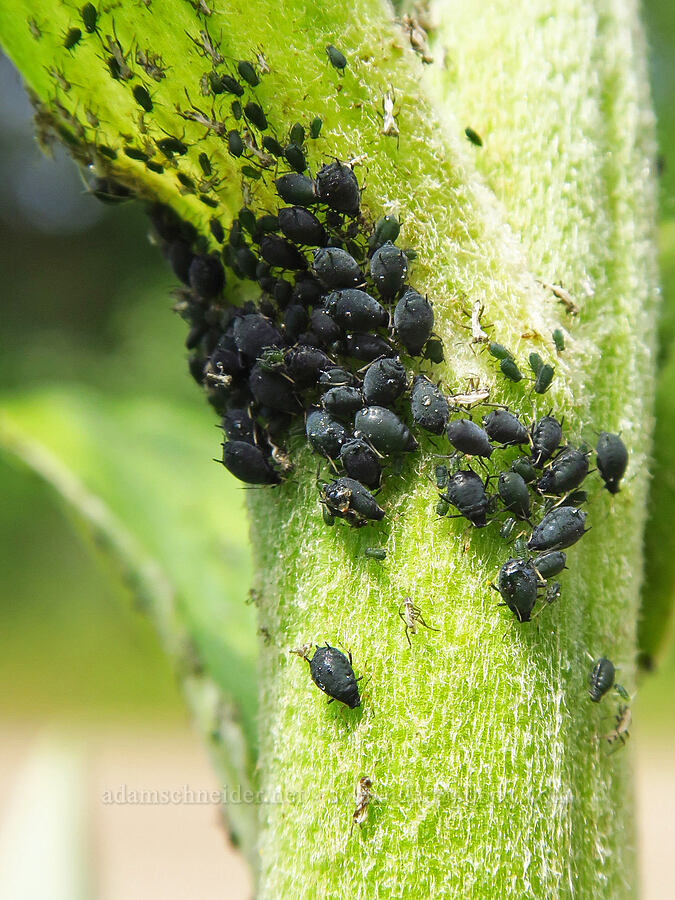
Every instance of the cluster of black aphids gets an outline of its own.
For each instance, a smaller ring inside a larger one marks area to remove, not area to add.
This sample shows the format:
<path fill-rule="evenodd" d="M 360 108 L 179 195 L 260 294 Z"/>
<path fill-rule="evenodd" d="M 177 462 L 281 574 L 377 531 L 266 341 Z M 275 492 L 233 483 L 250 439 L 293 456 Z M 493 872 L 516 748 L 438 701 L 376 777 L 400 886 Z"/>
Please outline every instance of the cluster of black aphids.
<path fill-rule="evenodd" d="M 545 606 L 553 602 L 560 596 L 560 586 L 557 582 L 547 585 L 548 580 L 559 574 L 566 567 L 566 555 L 563 551 L 577 542 L 585 533 L 586 512 L 581 508 L 587 498 L 586 492 L 579 489 L 589 472 L 590 449 L 563 445 L 563 425 L 550 415 L 539 418 L 528 431 L 513 413 L 505 409 L 495 409 L 483 418 L 483 428 L 465 419 L 449 423 L 448 430 L 460 422 L 467 422 L 461 428 L 472 435 L 473 446 L 466 444 L 457 448 L 478 457 L 490 457 L 496 443 L 503 447 L 530 445 L 530 457 L 520 456 L 497 476 L 497 492 L 490 494 L 488 488 L 493 476 L 484 479 L 471 469 L 459 469 L 450 475 L 447 466 L 436 466 L 436 481 L 440 494 L 437 512 L 446 516 L 451 505 L 475 527 L 486 527 L 490 513 L 496 513 L 499 505 L 512 515 L 502 524 L 501 535 L 509 540 L 519 520 L 531 528 L 528 540 L 521 535 L 515 540 L 514 555 L 501 566 L 496 587 L 504 603 L 522 623 L 530 621 L 535 604 L 543 590 Z M 597 467 L 606 488 L 613 494 L 617 493 L 628 463 L 628 453 L 619 435 L 601 431 L 595 449 Z"/>
<path fill-rule="evenodd" d="M 306 437 L 313 449 L 345 473 L 320 489 L 327 513 L 358 525 L 385 515 L 370 492 L 380 485 L 384 457 L 416 449 L 417 443 L 408 426 L 409 407 L 404 405 L 410 382 L 400 356 L 424 356 L 439 363 L 443 357 L 442 343 L 432 335 L 434 319 L 431 303 L 407 283 L 411 253 L 394 246 L 401 227 L 393 216 L 384 216 L 373 228 L 360 213 L 360 188 L 351 166 L 335 161 L 322 167 L 314 178 L 293 172 L 276 180 L 277 193 L 289 206 L 258 216 L 244 207 L 233 223 L 220 254 L 199 252 L 196 234 L 163 205 L 150 210 L 155 231 L 174 270 L 187 287 L 180 291 L 178 309 L 189 323 L 190 370 L 221 417 L 225 437 L 222 462 L 239 480 L 256 485 L 277 485 L 291 466 L 283 446 L 293 420 L 304 416 Z M 439 391 L 420 375 L 413 382 L 410 405 L 413 422 L 437 433 L 427 404 Z M 227 269 L 241 279 L 256 281 L 262 291 L 260 300 L 235 307 L 223 303 Z"/>

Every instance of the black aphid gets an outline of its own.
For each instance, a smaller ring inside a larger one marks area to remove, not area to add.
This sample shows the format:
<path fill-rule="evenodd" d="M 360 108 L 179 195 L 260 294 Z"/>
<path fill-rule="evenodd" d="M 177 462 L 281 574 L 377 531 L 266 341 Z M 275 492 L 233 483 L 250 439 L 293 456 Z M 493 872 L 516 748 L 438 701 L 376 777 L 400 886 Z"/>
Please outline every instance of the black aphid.
<path fill-rule="evenodd" d="M 527 485 L 523 478 L 515 472 L 510 471 L 500 473 L 498 480 L 498 493 L 506 509 L 513 513 L 520 519 L 528 519 L 530 514 L 530 497 Z"/>
<path fill-rule="evenodd" d="M 588 473 L 588 458 L 586 454 L 572 447 L 568 446 L 556 457 L 548 468 L 543 473 L 537 484 L 537 490 L 542 493 L 561 494 L 572 490 L 580 485 Z"/>
<path fill-rule="evenodd" d="M 366 405 L 390 406 L 407 389 L 407 375 L 404 367 L 398 358 L 384 358 L 373 362 L 368 368 L 363 379 L 363 395 Z"/>
<path fill-rule="evenodd" d="M 237 158 L 242 156 L 244 149 L 243 141 L 238 131 L 234 130 L 230 130 L 226 135 L 228 150 L 231 155 Z"/>
<path fill-rule="evenodd" d="M 325 243 L 326 236 L 323 226 L 314 214 L 299 205 L 280 209 L 278 213 L 278 220 L 279 226 L 284 236 L 300 245 L 319 247 Z"/>
<path fill-rule="evenodd" d="M 63 44 L 66 50 L 70 50 L 78 44 L 82 37 L 82 30 L 76 27 L 68 29 L 64 37 Z"/>
<path fill-rule="evenodd" d="M 396 305 L 394 312 L 394 326 L 399 339 L 409 354 L 413 356 L 419 355 L 433 330 L 434 318 L 433 310 L 429 301 L 412 288 L 408 288 Z"/>
<path fill-rule="evenodd" d="M 136 85 L 132 91 L 135 101 L 141 106 L 145 112 L 151 112 L 153 109 L 153 103 L 149 93 L 145 87 L 141 85 Z"/>
<path fill-rule="evenodd" d="M 347 370 L 338 366 L 333 366 L 322 372 L 319 380 L 319 384 L 328 387 L 347 385 L 353 385 L 355 382 L 354 376 Z"/>
<path fill-rule="evenodd" d="M 271 320 L 259 313 L 253 313 L 237 317 L 234 321 L 232 328 L 235 344 L 238 350 L 249 364 L 253 364 L 262 354 L 264 349 L 268 347 L 280 347 L 283 342 L 281 334 Z"/>
<path fill-rule="evenodd" d="M 326 46 L 326 52 L 330 62 L 338 71 L 342 72 L 347 67 L 347 60 L 343 53 L 333 45 L 330 44 Z"/>
<path fill-rule="evenodd" d="M 493 451 L 486 431 L 467 417 L 454 420 L 451 420 L 446 427 L 446 434 L 450 442 L 457 451 L 469 455 L 489 458 Z"/>
<path fill-rule="evenodd" d="M 362 393 L 358 388 L 351 386 L 337 386 L 330 389 L 323 394 L 321 401 L 324 409 L 332 415 L 341 418 L 351 421 L 356 412 L 364 406 L 364 399 Z"/>
<path fill-rule="evenodd" d="M 618 434 L 600 432 L 596 446 L 596 457 L 598 470 L 608 491 L 613 494 L 619 493 L 619 484 L 626 470 L 628 461 L 628 452 L 624 443 Z"/>
<path fill-rule="evenodd" d="M 555 508 L 545 515 L 540 524 L 535 527 L 527 544 L 528 549 L 537 551 L 565 549 L 578 541 L 585 534 L 585 527 L 586 513 L 571 506 L 561 506 Z"/>
<path fill-rule="evenodd" d="M 314 182 L 310 177 L 296 173 L 289 173 L 276 179 L 275 184 L 279 196 L 286 202 L 294 205 L 305 206 L 310 206 L 317 203 L 317 199 Z"/>
<path fill-rule="evenodd" d="M 340 328 L 328 312 L 322 309 L 313 309 L 310 319 L 311 329 L 307 336 L 308 342 L 317 344 L 324 347 L 329 347 L 341 338 L 342 332 Z"/>
<path fill-rule="evenodd" d="M 273 266 L 288 270 L 301 270 L 307 268 L 307 261 L 303 255 L 293 244 L 274 234 L 265 234 L 260 241 L 260 252 L 263 259 Z"/>
<path fill-rule="evenodd" d="M 504 563 L 500 569 L 497 588 L 505 604 L 521 623 L 530 621 L 532 610 L 536 602 L 539 582 L 537 575 L 531 560 L 516 558 L 511 558 Z"/>
<path fill-rule="evenodd" d="M 406 255 L 390 241 L 386 241 L 373 255 L 370 262 L 370 275 L 381 296 L 386 299 L 390 299 L 396 296 L 404 284 L 408 269 L 408 261 Z"/>
<path fill-rule="evenodd" d="M 323 123 L 321 117 L 316 117 L 311 121 L 309 130 L 310 138 L 315 139 L 319 137 Z"/>
<path fill-rule="evenodd" d="M 358 182 L 351 168 L 337 161 L 322 167 L 316 175 L 316 192 L 320 201 L 328 206 L 333 210 L 353 216 L 358 215 L 360 203 L 360 194 Z"/>
<path fill-rule="evenodd" d="M 360 706 L 361 702 L 357 680 L 352 665 L 352 658 L 326 643 L 324 647 L 317 646 L 312 658 L 309 662 L 311 678 L 318 687 L 331 698 L 330 702 L 337 700 L 352 709 Z"/>
<path fill-rule="evenodd" d="M 165 156 L 170 159 L 175 155 L 183 155 L 187 153 L 188 147 L 184 142 L 179 139 L 172 136 L 167 137 L 155 141 L 156 145 Z"/>
<path fill-rule="evenodd" d="M 220 91 L 214 89 L 214 93 L 220 93 L 224 92 L 229 93 L 237 97 L 243 96 L 244 92 L 244 87 L 233 77 L 227 74 L 223 74 L 219 76 Z M 217 74 L 213 73 L 215 78 L 218 78 Z"/>
<path fill-rule="evenodd" d="M 123 150 L 126 156 L 132 159 L 143 162 L 147 162 L 150 158 L 147 153 L 140 149 L 133 146 L 125 146 Z"/>
<path fill-rule="evenodd" d="M 209 357 L 208 370 L 211 374 L 218 376 L 224 375 L 235 376 L 244 371 L 244 364 L 235 343 L 233 336 L 229 333 L 223 334 Z"/>
<path fill-rule="evenodd" d="M 532 461 L 535 466 L 541 468 L 546 461 L 552 456 L 559 446 L 562 439 L 562 424 L 548 415 L 538 420 L 531 429 L 532 447 Z"/>
<path fill-rule="evenodd" d="M 440 338 L 431 337 L 427 342 L 424 348 L 424 358 L 435 364 L 439 365 L 445 360 L 443 343 Z M 411 352 L 409 348 L 407 352 Z"/>
<path fill-rule="evenodd" d="M 321 372 L 331 365 L 331 359 L 319 348 L 307 345 L 301 345 L 286 351 L 286 363 L 289 375 L 297 387 L 302 389 L 315 386 L 318 382 Z"/>
<path fill-rule="evenodd" d="M 260 82 L 260 80 L 253 65 L 248 61 L 244 60 L 240 60 L 237 64 L 237 69 L 241 77 L 252 87 L 256 87 Z"/>
<path fill-rule="evenodd" d="M 198 295 L 205 299 L 211 299 L 219 295 L 225 285 L 225 275 L 223 267 L 216 255 L 200 255 L 193 256 L 190 263 L 188 273 L 189 284 Z"/>
<path fill-rule="evenodd" d="M 223 244 L 225 237 L 223 227 L 220 221 L 214 218 L 209 221 L 209 226 L 211 233 L 216 241 Z"/>
<path fill-rule="evenodd" d="M 387 311 L 381 306 L 379 302 L 364 291 L 354 288 L 348 288 L 331 292 L 325 300 L 325 307 L 339 326 L 348 331 L 363 331 L 386 326 L 389 318 Z M 335 250 L 329 248 L 327 252 L 334 254 Z"/>
<path fill-rule="evenodd" d="M 613 687 L 615 678 L 615 667 L 610 659 L 602 657 L 596 661 L 588 677 L 589 687 L 588 693 L 593 702 L 599 702 L 604 695 Z"/>
<path fill-rule="evenodd" d="M 307 168 L 307 161 L 303 150 L 295 144 L 288 144 L 284 150 L 284 157 L 292 169 L 298 173 L 303 173 Z"/>
<path fill-rule="evenodd" d="M 379 486 L 381 477 L 381 467 L 377 456 L 371 447 L 365 441 L 355 438 L 351 438 L 344 443 L 340 450 L 340 460 L 347 475 L 355 479 L 373 490 Z"/>
<path fill-rule="evenodd" d="M 248 410 L 236 408 L 225 411 L 221 421 L 221 426 L 226 436 L 229 441 L 243 441 L 252 444 L 256 442 L 256 425 L 255 421 L 251 416 Z"/>
<path fill-rule="evenodd" d="M 364 276 L 358 264 L 350 254 L 340 248 L 326 247 L 315 251 L 312 263 L 312 272 L 325 288 L 332 290 L 344 288 L 353 288 L 364 283 Z"/>
<path fill-rule="evenodd" d="M 292 293 L 292 298 L 294 302 L 298 302 L 306 306 L 319 306 L 324 290 L 319 281 L 313 276 L 315 275 L 302 271 L 295 274 L 295 282 Z"/>
<path fill-rule="evenodd" d="M 424 376 L 418 375 L 414 377 L 411 395 L 411 410 L 413 421 L 416 425 L 436 435 L 442 434 L 447 424 L 449 415 L 449 405 L 439 388 Z"/>
<path fill-rule="evenodd" d="M 560 353 L 564 351 L 565 347 L 565 341 L 563 332 L 560 328 L 556 328 L 552 333 L 552 338 L 554 342 L 557 352 Z"/>
<path fill-rule="evenodd" d="M 309 316 L 307 310 L 300 304 L 293 303 L 286 308 L 284 313 L 283 324 L 284 334 L 289 343 L 295 343 L 299 337 L 306 329 L 309 323 Z"/>
<path fill-rule="evenodd" d="M 223 454 L 222 463 L 232 474 L 240 480 L 250 484 L 280 484 L 281 478 L 270 465 L 260 448 L 246 441 L 229 441 L 223 445 Z"/>
<path fill-rule="evenodd" d="M 293 391 L 293 385 L 288 379 L 277 373 L 266 371 L 260 363 L 256 363 L 252 368 L 249 378 L 249 387 L 254 398 L 260 405 L 276 412 L 287 413 L 298 413 L 299 405 Z"/>
<path fill-rule="evenodd" d="M 315 450 L 328 458 L 335 459 L 339 456 L 341 448 L 348 437 L 348 433 L 344 427 L 331 416 L 328 412 L 320 410 L 314 410 L 307 415 L 306 426 L 306 435 L 310 443 Z"/>
<path fill-rule="evenodd" d="M 183 283 L 189 284 L 189 270 L 194 257 L 189 243 L 180 238 L 177 238 L 170 243 L 167 254 L 169 262 L 174 273 Z"/>
<path fill-rule="evenodd" d="M 321 493 L 321 500 L 332 515 L 349 521 L 352 525 L 359 526 L 365 524 L 367 520 L 380 521 L 385 515 L 384 510 L 379 506 L 371 493 L 358 481 L 350 477 L 342 477 L 322 486 Z"/>
<path fill-rule="evenodd" d="M 533 563 L 535 568 L 542 578 L 546 580 L 559 574 L 564 570 L 566 562 L 566 554 L 562 551 L 550 551 L 534 556 Z"/>
<path fill-rule="evenodd" d="M 476 146 L 481 147 L 483 146 L 483 141 L 481 137 L 474 129 L 470 127 L 465 127 L 465 135 L 470 142 Z"/>
<path fill-rule="evenodd" d="M 528 430 L 513 413 L 503 409 L 496 409 L 483 417 L 483 425 L 490 439 L 503 446 L 527 444 L 529 440 Z"/>
<path fill-rule="evenodd" d="M 95 7 L 92 3 L 86 3 L 81 10 L 81 15 L 84 26 L 87 33 L 94 33 L 97 29 L 97 23 L 98 13 Z"/>
<path fill-rule="evenodd" d="M 486 493 L 486 485 L 478 475 L 470 470 L 460 470 L 449 478 L 446 491 L 441 495 L 442 499 L 454 506 L 462 516 L 466 518 L 476 527 L 485 527 L 487 523 L 487 515 L 489 508 L 489 500 Z"/>
<path fill-rule="evenodd" d="M 366 440 L 379 452 L 383 454 L 414 451 L 419 446 L 408 428 L 391 410 L 376 405 L 364 408 L 355 415 L 354 428 L 355 437 L 360 437 Z"/>
<path fill-rule="evenodd" d="M 268 127 L 268 121 L 260 105 L 252 101 L 250 101 L 244 105 L 244 115 L 249 122 L 261 131 L 265 131 Z"/>

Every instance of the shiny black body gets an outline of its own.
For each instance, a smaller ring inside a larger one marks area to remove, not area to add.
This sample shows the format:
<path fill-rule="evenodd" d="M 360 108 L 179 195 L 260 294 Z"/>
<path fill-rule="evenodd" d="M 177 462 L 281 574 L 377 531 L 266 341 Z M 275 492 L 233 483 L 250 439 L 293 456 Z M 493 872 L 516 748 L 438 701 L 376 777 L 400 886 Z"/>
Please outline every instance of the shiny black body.
<path fill-rule="evenodd" d="M 441 498 L 453 506 L 476 527 L 485 527 L 487 523 L 487 513 L 489 509 L 489 500 L 486 494 L 485 485 L 480 476 L 470 470 L 460 470 L 449 478 L 447 488 Z"/>
<path fill-rule="evenodd" d="M 529 439 L 528 430 L 513 413 L 503 409 L 497 409 L 492 411 L 483 418 L 483 426 L 490 440 L 503 446 L 519 445 L 527 443 Z"/>
<path fill-rule="evenodd" d="M 522 476 L 512 471 L 501 472 L 498 479 L 498 493 L 506 509 L 512 512 L 520 519 L 528 519 L 530 514 L 530 497 L 528 487 Z"/>
<path fill-rule="evenodd" d="M 314 410 L 308 414 L 306 422 L 306 435 L 310 443 L 315 450 L 328 458 L 335 459 L 339 456 L 342 446 L 348 437 L 347 430 L 326 411 Z"/>
<path fill-rule="evenodd" d="M 246 441 L 229 441 L 223 445 L 223 454 L 222 463 L 232 474 L 240 480 L 250 484 L 278 484 L 281 480 L 280 476 L 274 471 L 260 448 Z"/>
<path fill-rule="evenodd" d="M 419 355 L 432 332 L 434 323 L 434 316 L 432 307 L 428 300 L 412 288 L 408 288 L 396 305 L 394 312 L 394 326 L 399 339 L 409 354 L 413 356 Z"/>
<path fill-rule="evenodd" d="M 347 331 L 366 331 L 373 328 L 384 327 L 388 322 L 388 313 L 377 300 L 362 290 L 351 288 L 331 292 L 325 300 L 325 308 L 339 326 Z"/>
<path fill-rule="evenodd" d="M 508 608 L 513 612 L 520 622 L 530 621 L 531 613 L 536 601 L 539 582 L 536 572 L 531 560 L 516 558 L 511 558 L 502 565 L 498 578 L 498 590 Z"/>
<path fill-rule="evenodd" d="M 531 455 L 533 464 L 540 469 L 544 464 L 555 452 L 558 448 L 562 439 L 562 425 L 552 417 L 547 415 L 538 420 L 533 426 L 531 431 L 532 447 Z"/>
<path fill-rule="evenodd" d="M 317 686 L 333 700 L 337 700 L 352 709 L 360 706 L 361 700 L 359 693 L 357 680 L 352 666 L 351 655 L 347 657 L 344 653 L 326 643 L 323 647 L 317 645 L 312 658 L 309 662 L 311 678 Z"/>
<path fill-rule="evenodd" d="M 596 447 L 596 457 L 598 470 L 608 491 L 613 494 L 619 493 L 619 483 L 625 472 L 628 461 L 628 452 L 619 435 L 605 432 L 600 432 Z"/>
<path fill-rule="evenodd" d="M 486 431 L 470 419 L 461 418 L 455 420 L 451 420 L 446 427 L 446 434 L 450 442 L 457 451 L 470 455 L 489 458 L 493 451 Z"/>
<path fill-rule="evenodd" d="M 360 203 L 360 194 L 358 182 L 350 166 L 343 164 L 336 160 L 320 169 L 316 175 L 315 184 L 316 193 L 320 201 L 335 211 L 354 216 L 358 215 Z"/>
<path fill-rule="evenodd" d="M 391 241 L 386 241 L 373 255 L 370 262 L 370 273 L 373 281 L 381 297 L 388 299 L 395 297 L 403 286 L 408 270 L 408 261 L 403 251 L 395 246 Z"/>
<path fill-rule="evenodd" d="M 561 494 L 572 490 L 582 483 L 588 473 L 588 459 L 587 455 L 572 447 L 565 447 L 553 461 L 540 478 L 536 489 L 542 493 Z"/>
<path fill-rule="evenodd" d="M 407 388 L 407 376 L 405 368 L 398 359 L 384 358 L 373 362 L 368 368 L 363 378 L 363 394 L 366 405 L 390 406 Z"/>
<path fill-rule="evenodd" d="M 589 688 L 588 692 L 592 702 L 599 702 L 604 695 L 613 687 L 615 676 L 615 668 L 611 660 L 603 657 L 596 661 L 589 675 Z"/>
<path fill-rule="evenodd" d="M 364 283 L 364 276 L 356 261 L 347 251 L 332 246 L 315 251 L 312 263 L 312 272 L 325 288 L 332 290 L 336 290 L 344 288 L 353 288 Z"/>
<path fill-rule="evenodd" d="M 449 405 L 439 388 L 424 376 L 418 375 L 414 377 L 411 395 L 411 411 L 413 420 L 416 425 L 436 435 L 442 434 L 447 424 L 449 416 Z"/>
<path fill-rule="evenodd" d="M 585 512 L 569 506 L 560 506 L 550 511 L 534 529 L 527 545 L 530 550 L 542 551 L 549 550 L 562 550 L 576 543 L 585 533 Z"/>
<path fill-rule="evenodd" d="M 400 452 L 409 452 L 417 449 L 417 442 L 406 425 L 390 410 L 384 407 L 373 405 L 360 410 L 355 416 L 354 425 L 355 436 L 365 439 L 379 452 L 383 454 L 388 454 Z"/>
<path fill-rule="evenodd" d="M 352 438 L 344 442 L 340 450 L 340 460 L 347 475 L 372 489 L 379 487 L 381 476 L 381 467 L 378 457 L 369 445 L 364 441 L 356 438 Z"/>
<path fill-rule="evenodd" d="M 337 517 L 346 519 L 353 525 L 363 525 L 368 520 L 380 521 L 385 515 L 384 511 L 377 503 L 374 497 L 361 483 L 350 477 L 341 477 L 323 486 L 321 490 L 322 499 L 329 513 Z"/>

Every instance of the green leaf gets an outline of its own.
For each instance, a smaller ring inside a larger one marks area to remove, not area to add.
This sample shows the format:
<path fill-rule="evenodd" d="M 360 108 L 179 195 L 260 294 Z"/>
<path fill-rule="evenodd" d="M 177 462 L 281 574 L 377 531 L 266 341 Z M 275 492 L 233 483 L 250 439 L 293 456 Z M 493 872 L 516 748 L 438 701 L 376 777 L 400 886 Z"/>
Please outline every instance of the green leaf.
<path fill-rule="evenodd" d="M 202 407 L 172 406 L 140 397 L 115 398 L 73 388 L 7 398 L 0 423 L 0 448 L 43 478 L 87 531 L 101 551 L 114 561 L 141 609 L 151 616 L 168 653 L 172 656 L 191 706 L 223 776 L 243 785 L 252 781 L 255 742 L 256 678 L 255 624 L 252 608 L 244 603 L 251 574 L 241 488 L 208 458 L 214 443 L 213 423 Z M 228 809 L 234 834 L 252 846 L 253 816 L 244 804 Z"/>

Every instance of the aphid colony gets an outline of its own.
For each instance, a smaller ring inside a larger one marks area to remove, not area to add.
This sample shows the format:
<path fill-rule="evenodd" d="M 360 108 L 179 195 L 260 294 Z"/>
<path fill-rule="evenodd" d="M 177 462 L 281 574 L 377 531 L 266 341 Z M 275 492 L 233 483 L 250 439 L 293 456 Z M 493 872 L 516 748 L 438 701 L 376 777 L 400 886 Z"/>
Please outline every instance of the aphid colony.
<path fill-rule="evenodd" d="M 528 429 L 508 409 L 496 408 L 483 417 L 483 428 L 467 418 L 448 421 L 445 432 L 455 449 L 450 470 L 446 465 L 436 466 L 435 480 L 439 495 L 437 515 L 447 516 L 451 506 L 475 528 L 484 528 L 494 520 L 500 521 L 500 535 L 508 542 L 521 521 L 524 525 L 514 542 L 514 553 L 500 568 L 495 588 L 508 608 L 520 622 L 529 622 L 538 598 L 543 595 L 544 605 L 549 605 L 561 595 L 559 583 L 546 584 L 566 567 L 566 549 L 574 545 L 586 532 L 586 513 L 581 508 L 588 496 L 580 487 L 589 473 L 589 448 L 563 444 L 563 425 L 550 415 L 542 416 Z M 618 435 L 601 432 L 598 438 L 595 453 L 598 470 L 606 488 L 613 494 L 617 492 L 628 462 L 627 449 Z M 469 467 L 460 468 L 464 456 L 476 457 L 480 462 L 493 456 L 493 451 L 528 446 L 529 456 L 516 456 L 499 474 L 482 477 Z M 512 514 L 504 521 L 497 518 L 502 511 Z M 496 492 L 488 490 L 496 479 Z"/>
<path fill-rule="evenodd" d="M 400 357 L 421 356 L 431 344 L 435 358 L 439 358 L 439 342 L 432 337 L 434 317 L 431 303 L 408 284 L 409 258 L 394 244 L 400 229 L 395 217 L 385 215 L 373 228 L 360 213 L 360 189 L 352 167 L 336 160 L 321 167 L 314 178 L 297 172 L 279 176 L 274 184 L 284 207 L 256 216 L 250 208 L 242 207 L 227 235 L 215 229 L 224 246 L 220 254 L 199 252 L 195 234 L 165 207 L 155 206 L 150 212 L 154 230 L 177 276 L 184 282 L 177 308 L 191 326 L 186 343 L 191 353 L 189 369 L 220 416 L 225 438 L 222 462 L 231 473 L 250 485 L 278 485 L 292 467 L 285 448 L 291 424 L 301 420 L 307 442 L 340 475 L 319 488 L 328 523 L 336 516 L 355 526 L 382 519 L 385 514 L 371 492 L 379 487 L 386 458 L 415 450 L 418 444 L 405 420 L 438 435 L 445 429 L 449 407 L 436 387 L 424 376 L 409 377 Z M 257 283 L 262 293 L 259 302 L 227 307 L 221 299 L 230 275 Z"/>

